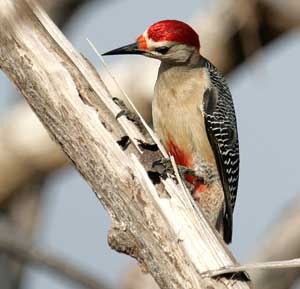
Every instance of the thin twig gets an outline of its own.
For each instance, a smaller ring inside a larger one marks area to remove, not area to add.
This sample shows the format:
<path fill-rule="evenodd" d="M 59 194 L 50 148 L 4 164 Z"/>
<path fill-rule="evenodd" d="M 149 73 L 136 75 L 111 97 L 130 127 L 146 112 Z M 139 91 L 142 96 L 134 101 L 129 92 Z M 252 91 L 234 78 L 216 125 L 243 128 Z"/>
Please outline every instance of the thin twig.
<path fill-rule="evenodd" d="M 296 268 L 300 268 L 300 258 L 296 258 L 294 259 L 281 261 L 263 262 L 249 264 L 234 266 L 218 269 L 219 270 L 208 271 L 202 274 L 204 276 L 214 277 L 225 274 L 230 273 L 240 272 L 243 271 L 259 269 L 281 269 Z"/>

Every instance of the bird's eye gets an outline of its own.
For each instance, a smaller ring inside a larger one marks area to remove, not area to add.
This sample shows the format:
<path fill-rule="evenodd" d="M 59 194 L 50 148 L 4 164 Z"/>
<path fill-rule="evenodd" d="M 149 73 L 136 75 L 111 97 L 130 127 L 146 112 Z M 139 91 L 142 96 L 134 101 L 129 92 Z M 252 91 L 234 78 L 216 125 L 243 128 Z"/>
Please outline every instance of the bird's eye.
<path fill-rule="evenodd" d="M 166 54 L 169 50 L 170 48 L 166 46 L 161 46 L 163 47 L 159 47 L 155 48 L 155 51 L 161 54 Z"/>

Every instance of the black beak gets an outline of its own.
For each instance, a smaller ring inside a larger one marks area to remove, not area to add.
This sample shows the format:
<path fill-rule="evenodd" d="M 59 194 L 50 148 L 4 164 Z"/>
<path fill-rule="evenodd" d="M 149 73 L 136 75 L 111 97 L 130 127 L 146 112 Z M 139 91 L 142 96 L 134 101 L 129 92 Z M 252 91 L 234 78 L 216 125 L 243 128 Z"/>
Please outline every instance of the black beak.
<path fill-rule="evenodd" d="M 143 54 L 147 51 L 141 50 L 138 48 L 139 44 L 140 43 L 136 42 L 113 50 L 107 52 L 103 54 L 101 55 L 103 56 L 110 55 L 114 55 L 131 54 Z"/>

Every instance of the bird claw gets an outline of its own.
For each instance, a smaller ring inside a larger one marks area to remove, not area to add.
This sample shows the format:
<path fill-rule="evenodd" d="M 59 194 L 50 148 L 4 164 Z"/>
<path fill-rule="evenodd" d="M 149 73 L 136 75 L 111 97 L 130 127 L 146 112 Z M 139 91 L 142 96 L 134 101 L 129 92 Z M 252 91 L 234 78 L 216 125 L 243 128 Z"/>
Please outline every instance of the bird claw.
<path fill-rule="evenodd" d="M 121 110 L 116 116 L 115 118 L 117 119 L 121 117 L 122 116 L 126 116 L 126 114 L 125 110 Z"/>
<path fill-rule="evenodd" d="M 112 99 L 116 105 L 119 105 L 117 106 L 121 107 L 125 106 L 124 102 L 120 99 L 116 97 L 113 97 Z"/>
<path fill-rule="evenodd" d="M 152 168 L 161 169 L 159 170 L 161 174 L 161 175 L 167 177 L 167 175 L 174 175 L 174 169 L 171 161 L 170 158 L 162 158 L 157 160 L 152 163 Z M 177 165 L 178 171 L 182 179 L 185 180 L 186 176 L 190 176 L 195 177 L 196 180 L 205 184 L 204 178 L 201 176 L 194 170 L 185 166 Z"/>
<path fill-rule="evenodd" d="M 172 164 L 170 159 L 168 158 L 161 158 L 157 160 L 152 163 L 152 168 L 154 168 L 158 166 L 161 166 L 165 168 L 172 168 Z"/>
<path fill-rule="evenodd" d="M 126 116 L 127 119 L 133 122 L 139 122 L 139 119 L 137 115 L 136 117 L 136 114 L 128 109 L 129 108 L 124 108 L 126 109 L 122 109 L 116 116 L 116 119 L 120 118 L 122 116 Z"/>
<path fill-rule="evenodd" d="M 116 104 L 120 107 L 121 111 L 116 115 L 116 119 L 120 118 L 122 116 L 126 116 L 128 120 L 129 120 L 136 123 L 140 122 L 140 120 L 138 116 L 135 113 L 128 109 L 123 100 L 120 99 L 116 97 L 113 97 L 112 99 L 115 103 Z"/>
<path fill-rule="evenodd" d="M 190 176 L 194 177 L 198 180 L 199 180 L 203 181 L 203 177 L 198 174 L 195 170 L 184 166 L 178 165 L 177 164 L 178 171 L 181 177 L 181 178 L 185 179 L 186 176 Z"/>
<path fill-rule="evenodd" d="M 182 178 L 183 177 L 186 175 L 192 176 L 197 178 L 199 177 L 196 172 L 196 171 L 187 167 L 179 165 L 177 165 L 178 170 Z"/>
<path fill-rule="evenodd" d="M 196 171 L 190 168 L 185 167 L 179 165 L 178 168 L 179 173 L 181 177 L 185 182 L 185 184 L 191 193 L 194 200 L 197 201 L 199 200 L 202 193 L 202 192 L 206 190 L 208 186 L 208 184 L 203 176 L 199 175 L 199 172 Z M 193 177 L 195 178 L 192 182 L 187 180 L 187 177 Z"/>
<path fill-rule="evenodd" d="M 148 143 L 143 141 L 139 139 L 137 139 L 138 145 L 142 150 L 146 150 L 154 152 L 158 151 L 159 149 L 156 143 Z"/>
<path fill-rule="evenodd" d="M 174 170 L 170 159 L 168 158 L 162 158 L 157 160 L 152 163 L 152 168 L 154 168 L 159 172 L 163 179 L 165 179 L 169 176 L 167 175 L 174 175 Z"/>

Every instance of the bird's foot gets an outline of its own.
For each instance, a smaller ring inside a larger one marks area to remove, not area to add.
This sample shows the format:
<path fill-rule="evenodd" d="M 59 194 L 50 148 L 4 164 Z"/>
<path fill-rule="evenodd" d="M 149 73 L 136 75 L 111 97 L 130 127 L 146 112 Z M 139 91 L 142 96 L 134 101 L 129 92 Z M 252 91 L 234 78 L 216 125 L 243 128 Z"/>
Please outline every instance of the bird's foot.
<path fill-rule="evenodd" d="M 200 199 L 202 193 L 207 190 L 208 186 L 208 184 L 201 172 L 197 171 L 193 169 L 182 166 L 178 166 L 178 168 L 179 172 L 187 187 L 191 193 L 194 200 L 197 201 Z"/>
<path fill-rule="evenodd" d="M 116 115 L 116 119 L 120 118 L 122 116 L 126 116 L 128 120 L 135 122 L 135 121 L 139 120 L 138 116 L 135 113 L 128 109 L 123 100 L 122 100 L 118 98 L 114 97 L 113 100 L 120 108 L 122 110 Z"/>
<path fill-rule="evenodd" d="M 192 183 L 192 179 L 194 184 L 194 182 L 204 182 L 204 178 L 203 177 L 199 172 L 195 170 L 184 166 L 178 165 L 177 164 L 178 171 L 182 178 L 189 179 L 190 179 Z"/>
<path fill-rule="evenodd" d="M 160 174 L 163 179 L 165 179 L 169 176 L 167 175 L 174 175 L 174 171 L 170 158 L 160 158 L 152 163 L 152 168 L 153 168 Z"/>
<path fill-rule="evenodd" d="M 200 199 L 202 193 L 208 189 L 209 183 L 202 174 L 198 171 L 181 165 L 177 165 L 178 171 L 181 177 L 188 189 L 191 193 L 194 200 L 197 201 Z M 170 158 L 162 158 L 152 163 L 152 168 L 155 168 L 156 172 L 165 180 L 168 176 L 173 176 L 175 175 L 173 167 Z"/>
<path fill-rule="evenodd" d="M 137 139 L 139 147 L 143 150 L 146 150 L 154 152 L 158 151 L 159 149 L 156 143 L 148 143 L 141 140 Z"/>
<path fill-rule="evenodd" d="M 182 178 L 183 176 L 183 179 L 186 175 L 194 177 L 198 177 L 198 176 L 195 170 L 192 169 L 184 166 L 178 165 L 177 166 L 178 170 Z"/>

